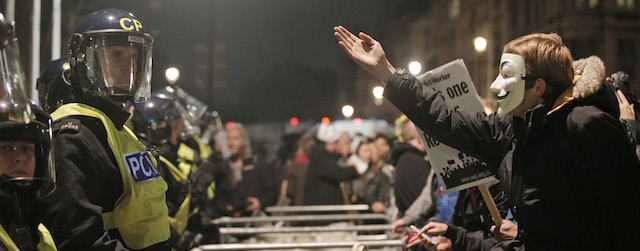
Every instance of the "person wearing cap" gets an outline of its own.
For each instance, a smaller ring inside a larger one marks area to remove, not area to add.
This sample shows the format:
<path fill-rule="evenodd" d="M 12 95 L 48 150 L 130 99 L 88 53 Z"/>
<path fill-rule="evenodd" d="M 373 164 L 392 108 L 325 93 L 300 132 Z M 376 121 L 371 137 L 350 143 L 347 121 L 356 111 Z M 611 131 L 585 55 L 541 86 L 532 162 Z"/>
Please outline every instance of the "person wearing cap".
<path fill-rule="evenodd" d="M 309 151 L 309 164 L 306 177 L 304 196 L 304 205 L 327 205 L 344 204 L 345 200 L 340 189 L 340 182 L 352 180 L 358 178 L 366 169 L 360 172 L 353 166 L 339 166 L 339 162 L 343 148 L 339 142 L 340 134 L 333 125 L 323 125 L 319 126 L 317 136 L 318 142 L 311 147 Z"/>
<path fill-rule="evenodd" d="M 48 206 L 44 221 L 61 250 L 170 250 L 169 241 L 171 233 L 165 194 L 168 185 L 158 172 L 156 160 L 139 141 L 135 135 L 125 124 L 131 115 L 125 105 L 146 100 L 150 97 L 151 57 L 153 40 L 139 20 L 129 12 L 117 9 L 104 9 L 89 14 L 80 21 L 74 30 L 69 43 L 70 82 L 74 100 L 57 108 L 52 114 L 57 177 L 62 180 L 55 191 L 44 199 Z"/>

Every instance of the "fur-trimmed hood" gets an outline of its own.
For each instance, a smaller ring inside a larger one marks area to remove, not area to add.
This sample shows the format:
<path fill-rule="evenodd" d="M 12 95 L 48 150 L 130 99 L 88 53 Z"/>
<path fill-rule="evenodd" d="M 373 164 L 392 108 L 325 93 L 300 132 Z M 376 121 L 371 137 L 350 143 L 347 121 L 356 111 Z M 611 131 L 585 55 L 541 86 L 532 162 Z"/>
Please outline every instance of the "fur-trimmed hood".
<path fill-rule="evenodd" d="M 603 86 L 603 82 L 605 79 L 605 67 L 603 61 L 599 57 L 595 56 L 590 56 L 590 57 L 582 59 L 577 60 L 573 62 L 574 74 L 576 81 L 573 88 L 573 97 L 576 99 L 583 98 L 587 96 L 591 95 L 599 91 Z"/>
<path fill-rule="evenodd" d="M 591 56 L 587 58 L 575 60 L 573 64 L 574 70 L 574 82 L 572 92 L 572 100 L 568 101 L 560 110 L 569 110 L 576 106 L 585 105 L 593 105 L 617 118 L 619 115 L 618 103 L 615 94 L 615 89 L 611 84 L 606 84 L 605 77 L 605 67 L 603 62 L 598 56 Z"/>

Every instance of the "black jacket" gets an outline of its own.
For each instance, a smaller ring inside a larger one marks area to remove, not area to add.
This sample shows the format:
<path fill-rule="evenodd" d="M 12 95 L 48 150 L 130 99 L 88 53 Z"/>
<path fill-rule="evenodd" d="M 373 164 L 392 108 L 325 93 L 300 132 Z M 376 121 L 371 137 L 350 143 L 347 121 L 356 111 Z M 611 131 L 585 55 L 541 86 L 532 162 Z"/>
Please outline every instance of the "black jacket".
<path fill-rule="evenodd" d="M 608 88 L 603 88 L 604 71 L 586 70 L 573 91 L 574 98 L 552 113 L 550 104 L 542 105 L 527 113 L 526 119 L 509 116 L 499 118 L 494 114 L 488 116 L 483 113 L 470 114 L 446 105 L 443 98 L 408 74 L 394 74 L 385 88 L 385 96 L 410 118 L 419 127 L 442 142 L 478 158 L 487 163 L 489 167 L 501 167 L 496 172 L 510 202 L 521 229 L 519 237 L 528 249 L 598 250 L 630 250 L 636 248 L 635 240 L 640 234 L 640 216 L 632 201 L 640 191 L 635 184 L 635 177 L 640 177 L 640 165 L 628 145 L 625 133 L 617 117 L 617 111 L 614 107 L 615 98 Z M 601 74 L 590 76 L 592 72 Z"/>
<path fill-rule="evenodd" d="M 36 247 L 40 240 L 38 232 L 38 225 L 40 224 L 43 210 L 41 203 L 39 203 L 34 191 L 13 191 L 11 195 L 5 196 L 0 196 L 0 223 L 10 237 L 20 250 L 35 250 Z M 0 251 L 10 250 L 0 240 Z M 13 197 L 18 198 L 17 203 L 19 204 L 16 208 L 16 201 Z M 25 238 L 28 234 L 29 238 Z"/>
<path fill-rule="evenodd" d="M 220 216 L 228 216 L 234 213 L 226 210 L 227 205 L 233 206 L 235 212 L 240 212 L 246 216 L 251 213 L 243 211 L 249 205 L 246 199 L 249 197 L 255 197 L 260 201 L 261 209 L 275 205 L 278 199 L 279 191 L 279 183 L 277 179 L 275 168 L 267 163 L 259 160 L 255 157 L 248 157 L 243 159 L 242 176 L 242 180 L 235 183 L 233 175 L 228 159 L 220 163 L 220 175 L 216 177 L 216 193 L 214 199 L 215 207 Z"/>
<path fill-rule="evenodd" d="M 56 165 L 57 186 L 53 193 L 43 199 L 49 206 L 43 222 L 50 231 L 59 250 L 126 250 L 117 229 L 107 231 L 103 231 L 102 212 L 112 211 L 116 202 L 123 192 L 122 178 L 113 153 L 108 144 L 106 130 L 101 121 L 95 118 L 83 116 L 71 116 L 60 120 L 53 125 L 54 131 L 54 149 Z M 129 115 L 128 111 L 101 98 L 94 98 L 82 102 L 104 112 L 113 122 L 117 128 L 122 128 Z M 169 250 L 168 242 L 162 242 L 147 248 L 147 250 Z M 70 122 L 75 126 L 62 127 Z"/>
<path fill-rule="evenodd" d="M 416 148 L 406 143 L 402 143 L 395 147 L 391 157 L 390 164 L 395 167 L 394 186 L 394 191 L 396 199 L 396 205 L 400 213 L 403 214 L 407 210 L 420 194 L 427 182 L 431 168 L 429 161 L 425 160 L 425 155 Z"/>
<path fill-rule="evenodd" d="M 340 182 L 354 179 L 360 176 L 353 166 L 342 167 L 338 165 L 340 155 L 327 151 L 323 143 L 317 143 L 311 147 L 309 155 L 309 165 L 307 171 L 305 186 L 304 201 L 304 205 L 332 205 L 345 203 L 340 188 Z"/>

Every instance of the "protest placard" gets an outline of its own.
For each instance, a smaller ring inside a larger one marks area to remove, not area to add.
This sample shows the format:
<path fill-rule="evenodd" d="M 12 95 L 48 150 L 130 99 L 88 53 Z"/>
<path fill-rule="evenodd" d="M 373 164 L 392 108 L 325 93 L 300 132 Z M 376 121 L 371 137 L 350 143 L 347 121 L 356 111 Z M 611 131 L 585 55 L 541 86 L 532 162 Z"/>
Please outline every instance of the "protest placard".
<path fill-rule="evenodd" d="M 490 172 L 485 163 L 472 156 L 466 154 L 448 146 L 436 140 L 417 128 L 423 144 L 426 150 L 432 167 L 443 185 L 444 193 L 457 191 L 487 183 L 495 179 L 494 174 Z M 436 91 L 444 98 L 446 103 L 459 109 L 469 112 L 484 112 L 484 109 L 465 65 L 462 59 L 458 59 L 453 61 L 418 76 L 417 77 L 422 84 Z"/>

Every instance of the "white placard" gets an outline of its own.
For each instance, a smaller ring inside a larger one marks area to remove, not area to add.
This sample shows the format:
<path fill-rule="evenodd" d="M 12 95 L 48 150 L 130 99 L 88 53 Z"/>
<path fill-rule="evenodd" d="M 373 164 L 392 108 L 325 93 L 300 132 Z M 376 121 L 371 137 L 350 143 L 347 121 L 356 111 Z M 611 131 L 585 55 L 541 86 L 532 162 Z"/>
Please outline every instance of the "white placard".
<path fill-rule="evenodd" d="M 426 150 L 432 167 L 443 185 L 444 193 L 458 191 L 492 181 L 496 179 L 493 173 L 490 172 L 485 163 L 473 157 L 441 143 L 430 137 L 420 129 L 416 127 Z M 420 75 L 417 77 L 422 84 L 440 93 L 448 105 L 456 107 L 467 112 L 484 112 L 484 109 L 465 65 L 462 59 L 458 59 Z"/>

